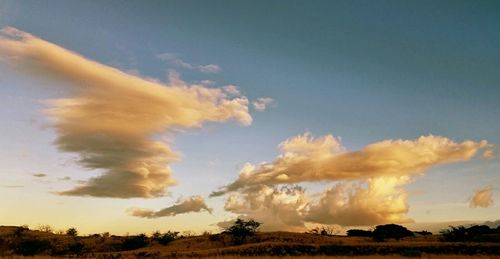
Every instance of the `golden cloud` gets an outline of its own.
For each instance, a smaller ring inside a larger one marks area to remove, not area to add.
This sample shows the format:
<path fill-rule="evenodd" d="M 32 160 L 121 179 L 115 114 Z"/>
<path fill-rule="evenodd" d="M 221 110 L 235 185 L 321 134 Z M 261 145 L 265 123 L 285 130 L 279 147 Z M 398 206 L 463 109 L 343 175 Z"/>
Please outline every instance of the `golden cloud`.
<path fill-rule="evenodd" d="M 200 196 L 193 196 L 178 202 L 178 203 L 158 211 L 154 211 L 149 209 L 137 208 L 131 208 L 127 210 L 128 214 L 132 216 L 146 218 L 154 218 L 174 216 L 180 214 L 188 213 L 193 212 L 199 212 L 204 210 L 212 214 L 212 209 L 208 207 L 205 203 L 204 199 Z"/>
<path fill-rule="evenodd" d="M 350 226 L 369 226 L 388 223 L 407 223 L 413 221 L 405 216 L 410 208 L 406 202 L 408 194 L 403 187 L 411 181 L 414 176 L 420 175 L 433 166 L 454 162 L 467 161 L 480 151 L 489 152 L 493 146 L 486 141 L 477 142 L 469 140 L 458 143 L 444 137 L 428 135 L 412 140 L 386 140 L 368 145 L 357 151 L 346 151 L 339 139 L 331 135 L 315 138 L 309 133 L 287 139 L 278 146 L 282 152 L 273 162 L 254 165 L 247 163 L 241 170 L 237 180 L 215 192 L 211 196 L 230 194 L 226 201 L 225 209 L 241 216 L 261 220 L 267 230 L 287 229 L 292 230 L 299 230 L 308 224 L 320 224 Z M 307 195 L 302 187 L 296 186 L 292 188 L 285 186 L 306 182 L 323 182 L 332 180 L 336 185 L 315 195 Z M 279 189 L 283 184 L 285 189 Z"/>
<path fill-rule="evenodd" d="M 493 206 L 494 203 L 492 195 L 493 187 L 489 186 L 475 192 L 471 198 L 470 199 L 469 203 L 470 207 L 475 208 L 480 207 L 485 208 Z"/>
<path fill-rule="evenodd" d="M 188 85 L 175 73 L 170 74 L 170 86 L 138 77 L 88 59 L 56 45 L 11 27 L 6 27 L 0 31 L 0 60 L 33 75 L 48 76 L 69 82 L 73 90 L 70 97 L 48 101 L 48 114 L 53 120 L 53 126 L 57 134 L 56 144 L 59 150 L 76 153 L 80 156 L 79 162 L 84 168 L 101 170 L 102 174 L 75 188 L 61 193 L 67 195 L 126 198 L 137 197 L 155 197 L 164 195 L 165 188 L 176 183 L 171 177 L 169 164 L 178 158 L 175 152 L 163 142 L 156 140 L 155 135 L 181 128 L 201 127 L 203 122 L 222 122 L 233 119 L 244 125 L 251 125 L 252 119 L 248 111 L 249 100 L 243 96 L 234 96 L 234 91 L 228 92 L 221 88 L 208 88 L 201 85 Z"/>
<path fill-rule="evenodd" d="M 432 166 L 449 163 L 469 160 L 481 149 L 490 150 L 491 146 L 487 141 L 476 142 L 469 140 L 457 143 L 445 137 L 429 135 L 420 137 L 414 140 L 386 140 L 368 145 L 361 150 L 348 152 L 342 146 L 339 140 L 331 135 L 316 139 L 308 133 L 294 137 L 283 142 L 279 145 L 283 153 L 271 163 L 264 163 L 256 166 L 248 164 L 242 169 L 237 180 L 211 195 L 216 196 L 250 186 L 264 184 L 269 185 L 308 182 L 350 180 L 362 180 L 379 177 L 395 177 L 415 175 L 420 174 Z"/>

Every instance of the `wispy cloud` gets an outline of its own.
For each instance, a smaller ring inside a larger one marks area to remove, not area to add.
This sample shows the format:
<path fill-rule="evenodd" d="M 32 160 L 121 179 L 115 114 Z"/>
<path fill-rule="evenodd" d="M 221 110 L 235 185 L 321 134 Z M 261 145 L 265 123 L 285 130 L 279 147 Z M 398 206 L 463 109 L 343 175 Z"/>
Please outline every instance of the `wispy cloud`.
<path fill-rule="evenodd" d="M 32 176 L 39 178 L 42 178 L 48 176 L 44 173 L 34 173 L 36 174 L 32 174 Z"/>
<path fill-rule="evenodd" d="M 431 167 L 443 164 L 469 160 L 480 151 L 489 151 L 493 146 L 485 141 L 476 142 L 468 140 L 458 143 L 444 137 L 434 136 L 425 136 L 412 140 L 386 140 L 368 145 L 357 151 L 347 151 L 338 138 L 331 135 L 315 138 L 309 132 L 283 141 L 279 146 L 282 152 L 273 162 L 256 165 L 247 164 L 243 167 L 237 180 L 217 191 L 213 192 L 211 196 L 228 194 L 225 209 L 245 217 L 253 217 L 264 222 L 265 228 L 297 230 L 307 223 L 334 224 L 345 226 L 366 226 L 391 222 L 403 223 L 412 221 L 405 216 L 409 208 L 406 202 L 408 194 L 403 187 L 416 176 L 423 174 Z M 323 182 L 325 181 L 337 182 L 334 186 L 312 196 L 308 196 L 300 186 L 290 187 L 290 184 L 299 184 L 305 182 Z"/>
<path fill-rule="evenodd" d="M 470 199 L 469 204 L 470 208 L 476 208 L 478 207 L 485 208 L 493 206 L 494 203 L 492 195 L 493 187 L 489 186 L 481 189 L 475 192 Z"/>
<path fill-rule="evenodd" d="M 252 103 L 254 107 L 257 111 L 265 111 L 269 106 L 270 105 L 274 103 L 274 99 L 267 97 L 262 97 L 255 100 Z"/>
<path fill-rule="evenodd" d="M 200 196 L 193 196 L 183 200 L 179 201 L 178 203 L 158 211 L 154 211 L 149 209 L 139 208 L 131 208 L 127 210 L 127 213 L 132 216 L 146 218 L 150 218 L 169 217 L 177 215 L 186 213 L 206 211 L 212 214 L 212 209 L 208 207 L 205 203 L 204 199 Z"/>
<path fill-rule="evenodd" d="M 176 55 L 172 53 L 163 53 L 159 55 L 158 54 L 158 58 L 167 62 L 175 66 L 191 70 L 197 70 L 203 73 L 209 74 L 212 73 L 218 73 L 222 71 L 221 67 L 215 64 L 198 65 L 194 65 L 183 60 Z"/>
<path fill-rule="evenodd" d="M 244 125 L 251 125 L 252 119 L 248 111 L 248 99 L 243 96 L 230 97 L 222 88 L 207 88 L 201 85 L 190 85 L 183 81 L 178 74 L 172 73 L 169 85 L 163 84 L 132 75 L 88 59 L 61 47 L 11 27 L 1 29 L 0 42 L 0 60 L 32 75 L 43 76 L 65 80 L 72 89 L 70 97 L 47 101 L 49 108 L 46 113 L 53 119 L 53 127 L 57 134 L 56 145 L 59 150 L 78 154 L 79 158 L 78 163 L 86 169 L 101 169 L 103 173 L 72 189 L 60 193 L 67 195 L 126 198 L 137 197 L 155 197 L 164 195 L 167 187 L 175 183 L 171 176 L 170 163 L 178 159 L 177 155 L 167 144 L 153 138 L 156 134 L 168 132 L 172 133 L 176 129 L 201 127 L 204 122 L 222 122 L 233 119 Z"/>

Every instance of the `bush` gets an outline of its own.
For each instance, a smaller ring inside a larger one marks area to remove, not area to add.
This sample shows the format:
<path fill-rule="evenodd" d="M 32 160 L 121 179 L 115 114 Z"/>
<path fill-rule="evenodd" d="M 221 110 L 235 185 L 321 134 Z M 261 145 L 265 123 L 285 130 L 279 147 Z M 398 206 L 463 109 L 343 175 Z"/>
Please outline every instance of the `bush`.
<path fill-rule="evenodd" d="M 141 248 L 147 246 L 149 243 L 149 241 L 146 235 L 144 234 L 139 234 L 141 235 L 128 237 L 123 241 L 122 246 L 122 250 L 133 250 Z"/>
<path fill-rule="evenodd" d="M 351 236 L 366 237 L 372 237 L 373 233 L 372 231 L 367 230 L 353 229 L 352 229 L 347 231 L 347 236 Z"/>
<path fill-rule="evenodd" d="M 152 238 L 152 239 L 156 241 L 160 244 L 162 245 L 166 245 L 178 238 L 178 236 L 179 232 L 175 232 L 169 231 L 165 233 L 161 234 L 161 233 L 157 231 L 153 233 Z"/>
<path fill-rule="evenodd" d="M 238 218 L 233 225 L 228 228 L 227 228 L 225 232 L 231 234 L 233 238 L 233 241 L 237 244 L 241 244 L 246 238 L 247 237 L 252 236 L 257 232 L 259 227 L 262 224 L 252 219 L 246 221 L 240 218 Z"/>
<path fill-rule="evenodd" d="M 73 243 L 68 246 L 68 251 L 70 254 L 74 254 L 78 255 L 82 254 L 83 250 L 84 250 L 85 246 L 83 243 L 77 242 L 75 243 Z"/>
<path fill-rule="evenodd" d="M 454 242 L 477 241 L 483 241 L 481 237 L 490 234 L 500 234 L 500 230 L 499 232 L 497 227 L 497 229 L 492 229 L 488 226 L 484 225 L 476 225 L 468 228 L 461 226 L 456 227 L 452 226 L 448 229 L 440 232 L 442 236 L 441 239 L 443 241 Z"/>
<path fill-rule="evenodd" d="M 338 230 L 333 227 L 325 226 L 321 226 L 323 227 L 317 227 L 309 231 L 308 233 L 325 236 L 333 236 L 337 234 L 338 234 Z"/>
<path fill-rule="evenodd" d="M 373 232 L 373 239 L 376 241 L 383 241 L 386 239 L 394 239 L 399 240 L 402 238 L 407 237 L 414 236 L 414 233 L 410 231 L 406 228 L 402 226 L 394 224 L 388 224 L 386 225 L 381 225 L 377 226 L 375 230 Z"/>
<path fill-rule="evenodd" d="M 32 256 L 38 254 L 51 248 L 51 245 L 49 241 L 45 240 L 31 239 L 26 239 L 28 240 L 23 240 L 16 244 L 15 251 L 16 254 L 19 254 L 25 256 Z"/>
<path fill-rule="evenodd" d="M 72 228 L 74 227 L 67 229 L 66 231 L 66 235 L 67 235 L 75 237 L 78 235 L 78 230 L 77 232 L 76 228 Z"/>

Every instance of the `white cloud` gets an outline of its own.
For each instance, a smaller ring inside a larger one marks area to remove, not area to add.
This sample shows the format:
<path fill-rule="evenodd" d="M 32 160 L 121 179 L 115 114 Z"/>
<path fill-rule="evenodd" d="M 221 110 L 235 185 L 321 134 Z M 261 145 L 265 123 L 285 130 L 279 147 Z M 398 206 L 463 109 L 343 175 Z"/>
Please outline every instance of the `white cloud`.
<path fill-rule="evenodd" d="M 257 111 L 265 111 L 270 104 L 274 103 L 274 99 L 267 97 L 262 97 L 255 100 L 252 103 L 254 107 Z"/>
<path fill-rule="evenodd" d="M 222 71 L 221 67 L 217 65 L 213 64 L 199 65 L 194 65 L 183 60 L 176 55 L 172 53 L 163 53 L 157 56 L 157 57 L 162 60 L 166 61 L 175 66 L 191 70 L 197 70 L 203 73 L 209 74 L 212 73 L 218 73 Z"/>

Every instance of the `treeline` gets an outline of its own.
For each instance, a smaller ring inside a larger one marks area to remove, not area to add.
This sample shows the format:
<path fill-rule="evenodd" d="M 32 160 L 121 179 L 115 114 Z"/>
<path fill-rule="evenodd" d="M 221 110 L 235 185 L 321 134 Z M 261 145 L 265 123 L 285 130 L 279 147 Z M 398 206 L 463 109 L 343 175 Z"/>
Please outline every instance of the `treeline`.
<path fill-rule="evenodd" d="M 486 225 L 475 225 L 470 227 L 460 226 L 457 227 L 451 226 L 447 229 L 440 232 L 440 241 L 453 242 L 466 242 L 470 241 L 481 242 L 500 242 L 500 225 L 496 228 L 491 228 Z M 347 231 L 347 236 L 364 237 L 370 237 L 377 241 L 383 241 L 387 239 L 392 239 L 399 240 L 406 237 L 411 237 L 417 235 L 425 236 L 433 234 L 427 231 L 417 231 L 413 232 L 400 225 L 392 224 L 388 224 L 386 225 L 379 225 L 373 230 L 352 229 Z"/>

